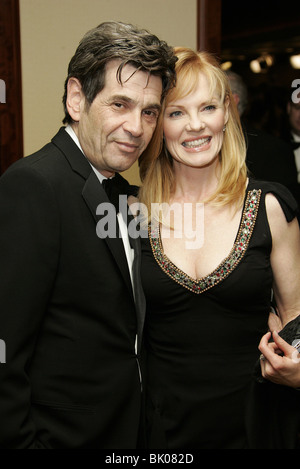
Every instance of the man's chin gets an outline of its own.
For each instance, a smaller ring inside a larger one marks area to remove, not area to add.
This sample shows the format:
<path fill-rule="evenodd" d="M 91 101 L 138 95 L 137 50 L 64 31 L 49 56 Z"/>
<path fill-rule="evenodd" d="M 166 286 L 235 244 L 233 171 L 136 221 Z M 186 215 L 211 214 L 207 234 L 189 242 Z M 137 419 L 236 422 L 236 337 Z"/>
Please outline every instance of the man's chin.
<path fill-rule="evenodd" d="M 138 159 L 138 157 L 132 158 L 128 158 L 128 156 L 126 160 L 114 165 L 114 167 L 113 171 L 120 173 L 126 171 L 131 168 Z M 123 157 L 124 160 L 127 157 Z"/>

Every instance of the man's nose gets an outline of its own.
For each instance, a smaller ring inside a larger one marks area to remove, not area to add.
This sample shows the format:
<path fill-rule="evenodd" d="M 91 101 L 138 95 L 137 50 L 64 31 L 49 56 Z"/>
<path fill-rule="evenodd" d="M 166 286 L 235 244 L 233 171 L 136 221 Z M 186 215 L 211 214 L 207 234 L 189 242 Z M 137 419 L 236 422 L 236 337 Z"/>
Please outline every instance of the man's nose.
<path fill-rule="evenodd" d="M 142 135 L 143 131 L 143 126 L 142 117 L 140 113 L 141 112 L 134 112 L 129 115 L 127 119 L 123 125 L 123 127 L 125 131 L 130 133 L 133 137 L 139 137 Z"/>

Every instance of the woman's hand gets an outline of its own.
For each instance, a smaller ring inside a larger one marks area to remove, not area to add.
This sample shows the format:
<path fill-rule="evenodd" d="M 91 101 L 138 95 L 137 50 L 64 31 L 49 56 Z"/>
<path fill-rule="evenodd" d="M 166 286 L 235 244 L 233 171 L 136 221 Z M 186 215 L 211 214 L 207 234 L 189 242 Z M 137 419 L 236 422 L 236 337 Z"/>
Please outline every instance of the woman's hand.
<path fill-rule="evenodd" d="M 268 320 L 268 327 L 270 331 L 276 330 L 274 331 L 279 331 L 283 328 L 281 320 L 278 315 L 274 312 L 272 312 L 274 311 L 270 312 Z"/>
<path fill-rule="evenodd" d="M 296 348 L 290 345 L 280 337 L 278 333 L 274 331 L 273 333 L 269 332 L 263 336 L 259 345 L 259 349 L 262 353 L 260 361 L 261 365 L 262 377 L 275 383 L 295 388 L 300 388 L 300 355 Z M 269 342 L 272 334 L 274 342 Z"/>

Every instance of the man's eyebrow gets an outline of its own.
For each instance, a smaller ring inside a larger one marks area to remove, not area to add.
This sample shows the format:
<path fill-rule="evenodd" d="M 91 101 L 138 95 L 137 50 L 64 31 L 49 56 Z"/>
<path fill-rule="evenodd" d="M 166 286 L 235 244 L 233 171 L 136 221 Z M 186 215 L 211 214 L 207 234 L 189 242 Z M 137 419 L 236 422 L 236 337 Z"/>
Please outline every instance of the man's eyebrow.
<path fill-rule="evenodd" d="M 130 103 L 134 103 L 134 100 L 128 97 L 127 95 L 118 94 L 116 95 L 111 96 L 109 100 L 110 102 L 121 101 Z"/>
<path fill-rule="evenodd" d="M 112 103 L 113 102 L 117 102 L 119 101 L 124 102 L 130 104 L 136 104 L 136 101 L 133 99 L 127 96 L 127 95 L 118 94 L 110 97 L 109 101 Z M 147 109 L 151 109 L 160 111 L 161 109 L 161 104 L 159 103 L 149 103 L 143 108 Z"/>
<path fill-rule="evenodd" d="M 150 104 L 146 107 L 148 108 L 159 111 L 160 112 L 162 107 L 161 104 L 153 103 L 155 104 Z"/>

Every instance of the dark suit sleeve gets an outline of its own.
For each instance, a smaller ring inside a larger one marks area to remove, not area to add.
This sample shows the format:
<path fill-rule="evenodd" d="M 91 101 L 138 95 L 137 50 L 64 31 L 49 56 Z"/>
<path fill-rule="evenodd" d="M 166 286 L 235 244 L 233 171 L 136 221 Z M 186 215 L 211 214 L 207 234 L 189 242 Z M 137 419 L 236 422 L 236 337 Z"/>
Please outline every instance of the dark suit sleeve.
<path fill-rule="evenodd" d="M 30 364 L 38 337 L 38 332 L 43 320 L 55 277 L 58 259 L 59 222 L 55 194 L 43 176 L 30 167 L 17 164 L 0 178 L 0 325 L 0 337 L 6 344 L 6 363 L 0 363 L 0 449 L 36 448 L 41 447 L 36 439 L 34 422 L 30 418 L 31 393 L 30 380 Z"/>

